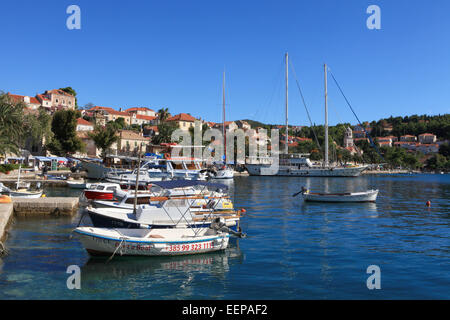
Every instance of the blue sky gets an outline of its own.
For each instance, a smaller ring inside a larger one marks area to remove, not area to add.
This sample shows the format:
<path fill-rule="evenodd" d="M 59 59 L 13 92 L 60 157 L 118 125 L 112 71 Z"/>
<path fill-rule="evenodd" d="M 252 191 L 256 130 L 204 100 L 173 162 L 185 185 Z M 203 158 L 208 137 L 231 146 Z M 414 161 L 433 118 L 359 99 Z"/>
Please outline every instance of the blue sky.
<path fill-rule="evenodd" d="M 393 1 L 335 0 L 300 1 L 218 1 L 214 0 L 194 1 L 22 1 L 2 1 L 0 15 L 0 33 L 2 45 L 0 52 L 0 90 L 23 95 L 34 95 L 49 89 L 71 86 L 78 92 L 78 102 L 81 106 L 89 103 L 116 108 L 145 106 L 156 109 L 167 106 L 172 114 L 186 112 L 209 121 L 221 122 L 222 72 L 226 70 L 227 120 L 250 118 L 268 123 L 284 123 L 284 53 L 288 51 L 314 122 L 319 124 L 324 122 L 323 64 L 327 63 L 338 80 L 361 120 L 375 120 L 391 116 L 418 114 L 441 114 L 450 112 L 450 40 L 449 1 L 397 0 Z M 329 124 L 356 121 L 329 75 Z M 291 72 L 289 83 L 290 124 L 310 125 Z M 66 7 L 76 3 L 81 9 L 81 30 L 67 30 L 66 25 Z M 370 30 L 366 27 L 367 7 L 376 3 L 381 9 L 381 30 Z"/>

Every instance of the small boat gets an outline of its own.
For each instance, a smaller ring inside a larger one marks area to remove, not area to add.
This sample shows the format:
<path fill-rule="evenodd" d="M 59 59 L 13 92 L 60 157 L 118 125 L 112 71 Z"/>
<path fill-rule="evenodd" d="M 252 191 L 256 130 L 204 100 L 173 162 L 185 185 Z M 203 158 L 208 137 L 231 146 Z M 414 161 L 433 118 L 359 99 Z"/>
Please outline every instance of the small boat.
<path fill-rule="evenodd" d="M 79 227 L 74 230 L 79 236 L 82 243 L 88 253 L 92 255 L 107 255 L 146 256 L 181 255 L 202 253 L 223 250 L 228 247 L 230 234 L 223 231 L 219 221 L 207 228 L 184 228 L 162 229 L 118 229 L 87 227 Z"/>
<path fill-rule="evenodd" d="M 121 189 L 120 185 L 115 183 L 99 183 L 95 184 L 91 184 L 88 188 L 84 190 L 83 194 L 86 199 L 91 200 L 113 200 L 113 196 L 115 191 L 120 191 Z"/>
<path fill-rule="evenodd" d="M 371 190 L 363 192 L 345 193 L 312 193 L 307 190 L 304 186 L 301 191 L 293 195 L 294 196 L 299 195 L 297 194 L 302 194 L 304 201 L 319 202 L 375 202 L 378 194 L 379 190 Z"/>
<path fill-rule="evenodd" d="M 87 183 L 83 180 L 68 180 L 67 183 L 68 187 L 74 189 L 85 189 L 90 187 L 90 183 Z"/>

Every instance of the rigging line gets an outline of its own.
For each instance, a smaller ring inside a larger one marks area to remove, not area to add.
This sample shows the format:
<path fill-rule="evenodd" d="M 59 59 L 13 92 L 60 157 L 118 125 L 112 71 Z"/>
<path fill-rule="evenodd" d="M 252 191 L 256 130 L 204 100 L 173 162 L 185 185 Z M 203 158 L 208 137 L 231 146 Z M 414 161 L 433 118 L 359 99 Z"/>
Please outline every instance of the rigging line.
<path fill-rule="evenodd" d="M 374 143 L 372 138 L 365 128 L 362 124 L 351 105 L 347 98 L 343 92 L 341 88 L 333 74 L 330 69 L 329 67 L 328 70 L 330 73 L 334 81 L 345 100 L 352 112 L 356 118 L 360 126 L 361 126 L 369 140 L 371 144 L 375 149 L 382 159 L 384 159 L 375 143 Z"/>
<path fill-rule="evenodd" d="M 261 104 L 261 108 L 257 108 L 256 114 L 260 114 L 260 120 L 259 120 L 255 118 L 254 120 L 258 121 L 264 124 L 266 120 L 269 112 L 273 112 L 268 108 L 271 106 L 276 92 L 279 92 L 279 88 L 282 81 L 281 82 L 283 68 L 284 60 L 281 60 L 279 65 L 278 68 L 278 73 L 274 79 L 273 82 L 275 82 L 270 96 L 268 96 L 265 102 Z"/>
<path fill-rule="evenodd" d="M 289 63 L 290 63 L 296 83 L 298 89 L 300 93 L 303 103 L 304 106 L 310 123 L 315 139 L 319 149 L 322 149 L 319 143 L 316 133 L 314 129 L 310 115 L 301 89 L 298 81 L 296 75 L 295 70 L 292 63 L 292 59 L 290 59 Z"/>

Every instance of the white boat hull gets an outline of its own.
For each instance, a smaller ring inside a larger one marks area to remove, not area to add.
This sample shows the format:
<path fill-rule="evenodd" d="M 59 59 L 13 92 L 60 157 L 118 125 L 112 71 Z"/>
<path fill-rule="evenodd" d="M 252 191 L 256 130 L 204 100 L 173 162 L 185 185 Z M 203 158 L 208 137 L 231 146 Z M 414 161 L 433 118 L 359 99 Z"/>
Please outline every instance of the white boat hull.
<path fill-rule="evenodd" d="M 268 165 L 251 164 L 247 164 L 246 167 L 250 175 L 255 176 L 282 176 L 305 177 L 355 177 L 359 176 L 362 172 L 368 168 L 368 166 L 353 167 L 341 168 L 303 168 L 299 169 L 292 167 L 285 167 L 281 166 L 272 168 Z"/>
<path fill-rule="evenodd" d="M 204 253 L 214 251 L 223 250 L 228 247 L 229 237 L 228 233 L 215 233 L 208 236 L 208 229 L 203 230 L 199 229 L 200 233 L 205 235 L 194 236 L 194 229 L 157 229 L 148 231 L 144 229 L 111 229 L 87 227 L 79 227 L 74 230 L 79 236 L 82 243 L 86 250 L 92 255 L 112 255 L 114 252 L 116 255 L 137 256 L 157 256 L 180 255 Z M 129 235 L 132 231 L 136 236 Z"/>
<path fill-rule="evenodd" d="M 234 177 L 234 171 L 230 169 L 226 169 L 224 170 L 218 170 L 215 175 L 211 175 L 211 179 L 233 179 Z"/>
<path fill-rule="evenodd" d="M 319 202 L 375 202 L 379 191 L 377 190 L 372 190 L 365 192 L 352 193 L 344 194 L 324 194 L 308 193 L 304 193 L 303 196 L 304 201 Z"/>

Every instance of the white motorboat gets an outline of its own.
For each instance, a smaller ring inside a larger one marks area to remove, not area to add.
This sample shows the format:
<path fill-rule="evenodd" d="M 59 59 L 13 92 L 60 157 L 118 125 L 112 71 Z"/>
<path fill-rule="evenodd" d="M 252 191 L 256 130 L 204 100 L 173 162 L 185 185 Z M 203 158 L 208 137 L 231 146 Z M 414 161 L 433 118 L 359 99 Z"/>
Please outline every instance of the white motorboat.
<path fill-rule="evenodd" d="M 86 182 L 85 180 L 67 180 L 67 184 L 69 188 L 76 189 L 84 189 L 89 188 L 91 184 Z"/>
<path fill-rule="evenodd" d="M 115 229 L 88 227 L 79 227 L 74 230 L 78 235 L 83 245 L 89 254 L 94 255 L 109 255 L 113 254 L 130 256 L 154 256 L 195 254 L 223 250 L 228 247 L 229 239 L 229 234 L 218 229 L 208 228 L 184 228 L 162 229 Z"/>
<path fill-rule="evenodd" d="M 156 186 L 164 188 L 165 192 L 161 194 L 147 198 L 141 194 L 137 194 L 133 197 L 129 196 L 125 196 L 125 203 L 120 203 L 110 204 L 106 201 L 96 201 L 95 205 L 102 208 L 95 208 L 89 207 L 85 209 L 89 215 L 94 226 L 99 227 L 144 228 L 157 228 L 181 226 L 185 227 L 191 225 L 197 226 L 210 224 L 213 218 L 220 216 L 226 220 L 226 225 L 230 227 L 235 226 L 239 220 L 241 211 L 234 212 L 232 202 L 221 192 L 228 187 L 222 184 L 204 182 L 202 181 L 180 180 L 163 182 L 155 182 Z M 189 192 L 195 192 L 195 194 L 189 196 L 184 189 L 194 186 L 204 186 L 203 193 L 207 187 L 217 188 L 214 193 L 207 195 L 200 193 L 196 190 Z M 138 206 L 134 210 L 134 202 L 136 195 Z"/>
<path fill-rule="evenodd" d="M 342 193 L 311 193 L 308 189 L 303 188 L 300 192 L 293 195 L 302 194 L 304 201 L 319 202 L 375 202 L 378 194 L 379 190 L 371 190 L 362 192 Z"/>

